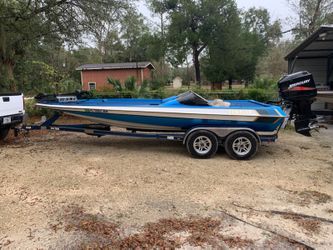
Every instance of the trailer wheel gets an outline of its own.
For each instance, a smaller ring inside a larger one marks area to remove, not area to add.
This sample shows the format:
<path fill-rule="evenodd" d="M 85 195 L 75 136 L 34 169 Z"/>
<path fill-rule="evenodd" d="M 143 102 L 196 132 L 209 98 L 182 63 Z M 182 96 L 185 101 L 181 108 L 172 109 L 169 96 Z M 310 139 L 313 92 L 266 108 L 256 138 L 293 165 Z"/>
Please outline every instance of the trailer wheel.
<path fill-rule="evenodd" d="M 10 128 L 8 127 L 0 127 L 0 141 L 5 139 L 7 136 L 9 132 Z"/>
<path fill-rule="evenodd" d="M 239 131 L 233 133 L 227 137 L 224 144 L 226 153 L 233 159 L 238 160 L 247 160 L 251 158 L 256 154 L 258 150 L 259 144 L 258 140 L 255 135 L 250 132 L 246 131 Z"/>
<path fill-rule="evenodd" d="M 186 141 L 186 146 L 188 151 L 191 155 L 192 156 L 196 158 L 207 159 L 213 157 L 216 153 L 218 149 L 218 140 L 216 136 L 216 135 L 211 132 L 203 130 L 198 130 L 200 131 L 196 131 L 189 135 L 188 139 Z"/>

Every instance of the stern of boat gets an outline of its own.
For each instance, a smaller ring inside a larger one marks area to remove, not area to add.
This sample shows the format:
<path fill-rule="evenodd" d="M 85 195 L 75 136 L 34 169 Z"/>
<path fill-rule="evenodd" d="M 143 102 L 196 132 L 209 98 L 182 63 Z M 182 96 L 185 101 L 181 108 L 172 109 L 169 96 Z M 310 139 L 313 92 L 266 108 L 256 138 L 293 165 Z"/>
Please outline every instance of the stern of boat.
<path fill-rule="evenodd" d="M 315 83 L 313 76 L 308 72 L 304 71 L 284 76 L 278 83 L 279 89 L 279 93 L 282 100 L 282 105 L 284 109 L 288 116 L 288 121 L 293 121 L 294 123 L 296 132 L 306 136 L 311 136 L 310 132 L 314 129 L 318 129 L 319 127 L 316 115 L 312 111 L 311 106 L 315 99 L 317 95 L 317 91 Z M 283 126 L 284 126 L 288 123 L 286 121 Z"/>

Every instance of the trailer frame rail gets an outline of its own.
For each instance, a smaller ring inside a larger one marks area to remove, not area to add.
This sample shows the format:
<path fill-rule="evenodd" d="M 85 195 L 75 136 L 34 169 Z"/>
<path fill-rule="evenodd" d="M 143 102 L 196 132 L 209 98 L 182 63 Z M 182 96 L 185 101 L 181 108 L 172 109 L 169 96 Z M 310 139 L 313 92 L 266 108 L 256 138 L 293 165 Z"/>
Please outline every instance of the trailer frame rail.
<path fill-rule="evenodd" d="M 68 125 L 54 124 L 61 116 L 61 114 L 57 113 L 50 118 L 39 125 L 23 125 L 19 127 L 15 128 L 15 133 L 17 136 L 20 132 L 24 132 L 40 130 L 45 130 L 60 131 L 71 132 L 84 133 L 88 135 L 100 137 L 109 135 L 118 136 L 130 137 L 145 138 L 157 139 L 166 140 L 183 141 L 184 137 L 185 137 L 185 133 L 155 133 L 141 132 L 139 133 L 134 130 L 128 132 L 116 131 L 112 131 L 112 126 L 108 126 L 101 124 L 74 124 Z"/>

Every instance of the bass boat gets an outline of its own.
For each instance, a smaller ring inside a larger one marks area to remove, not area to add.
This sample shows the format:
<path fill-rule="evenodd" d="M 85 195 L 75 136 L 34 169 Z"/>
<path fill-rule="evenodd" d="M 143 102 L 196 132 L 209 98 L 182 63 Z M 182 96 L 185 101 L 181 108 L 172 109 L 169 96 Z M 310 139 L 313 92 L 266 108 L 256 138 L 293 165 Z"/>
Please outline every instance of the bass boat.
<path fill-rule="evenodd" d="M 182 141 L 191 155 L 198 158 L 209 158 L 215 155 L 219 146 L 223 146 L 226 152 L 231 158 L 239 160 L 247 160 L 255 155 L 261 142 L 277 140 L 279 130 L 285 126 L 288 120 L 294 122 L 296 132 L 310 137 L 310 131 L 319 127 L 316 117 L 311 110 L 311 106 L 317 95 L 317 90 L 312 75 L 307 72 L 300 72 L 282 77 L 278 84 L 281 100 L 273 105 L 250 100 L 233 100 L 229 101 L 217 100 L 208 100 L 191 91 L 164 99 L 93 99 L 85 97 L 86 93 L 79 93 L 63 95 L 40 95 L 36 97 L 38 106 L 44 108 L 55 110 L 54 116 L 38 125 L 26 125 L 16 131 L 47 130 L 78 132 L 100 137 L 110 135 Z M 61 113 L 86 119 L 94 122 L 87 124 L 55 124 Z M 113 126 L 124 128 L 130 131 L 124 132 L 112 129 Z"/>
<path fill-rule="evenodd" d="M 56 110 L 69 115 L 87 119 L 102 124 L 125 128 L 129 130 L 142 131 L 186 131 L 195 127 L 219 127 L 224 128 L 235 127 L 250 128 L 258 133 L 275 135 L 285 120 L 286 115 L 280 107 L 251 100 L 235 100 L 226 102 L 221 100 L 207 100 L 194 92 L 190 91 L 179 95 L 164 99 L 78 99 L 77 96 L 55 96 L 54 99 L 40 100 L 36 106 Z"/>

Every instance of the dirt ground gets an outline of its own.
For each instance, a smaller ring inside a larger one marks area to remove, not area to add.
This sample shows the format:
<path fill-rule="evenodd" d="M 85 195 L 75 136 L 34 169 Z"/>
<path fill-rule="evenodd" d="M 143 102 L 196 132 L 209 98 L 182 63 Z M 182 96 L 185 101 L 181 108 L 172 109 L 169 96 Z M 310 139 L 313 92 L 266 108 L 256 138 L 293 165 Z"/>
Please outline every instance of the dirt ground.
<path fill-rule="evenodd" d="M 282 132 L 277 143 L 262 146 L 254 159 L 245 162 L 233 161 L 221 150 L 215 158 L 207 160 L 191 159 L 181 143 L 116 137 L 95 138 L 86 135 L 54 132 L 33 133 L 27 136 L 12 138 L 0 145 L 0 249 L 101 249 L 134 248 L 229 249 L 254 249 L 333 249 L 333 127 L 311 138 L 307 138 L 290 131 Z"/>

